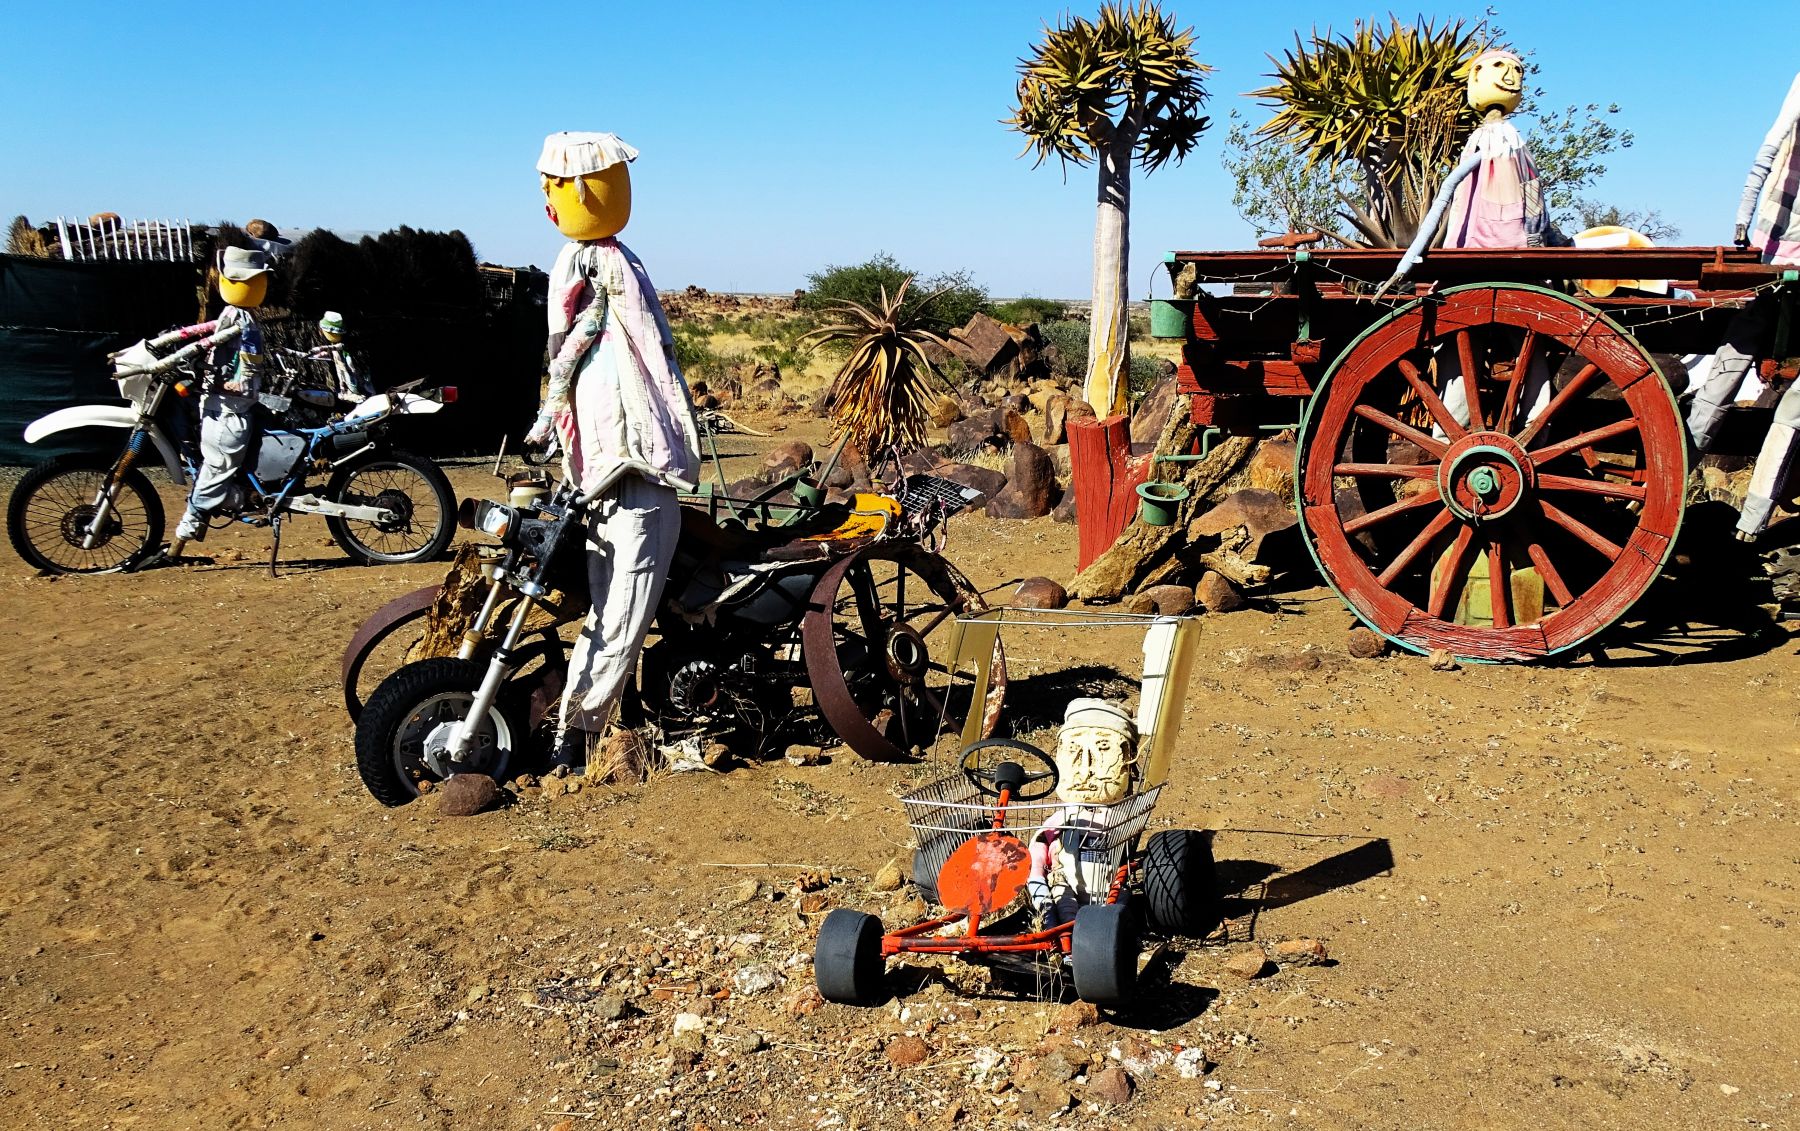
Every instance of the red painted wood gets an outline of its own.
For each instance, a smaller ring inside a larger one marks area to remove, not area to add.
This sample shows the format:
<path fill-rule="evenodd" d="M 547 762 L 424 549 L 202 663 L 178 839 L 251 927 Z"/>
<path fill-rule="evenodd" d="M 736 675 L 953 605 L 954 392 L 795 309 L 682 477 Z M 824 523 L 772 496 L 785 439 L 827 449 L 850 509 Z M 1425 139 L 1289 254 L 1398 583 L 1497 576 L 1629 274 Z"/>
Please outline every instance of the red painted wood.
<path fill-rule="evenodd" d="M 1554 278 L 1645 278 L 1718 279 L 1742 287 L 1777 277 L 1779 270 L 1761 266 L 1759 253 L 1752 249 L 1709 247 L 1618 248 L 1598 249 L 1565 247 L 1508 249 L 1435 249 L 1410 273 L 1417 282 L 1478 282 L 1498 279 L 1523 280 Z M 1197 265 L 1201 281 L 1224 282 L 1259 274 L 1276 279 L 1296 265 L 1294 253 L 1279 248 L 1250 251 L 1176 252 L 1176 263 Z M 1400 249 L 1330 249 L 1311 249 L 1308 260 L 1328 278 L 1346 276 L 1366 282 L 1381 282 L 1392 275 L 1403 253 Z"/>
<path fill-rule="evenodd" d="M 1649 357 L 1624 331 L 1585 303 L 1536 289 L 1500 285 L 1462 291 L 1408 309 L 1375 326 L 1337 365 L 1301 438 L 1300 496 L 1303 528 L 1333 586 L 1371 624 L 1421 652 L 1439 647 L 1479 659 L 1530 659 L 1572 647 L 1619 618 L 1653 582 L 1679 525 L 1685 479 L 1685 442 L 1679 412 Z M 1434 346 L 1438 357 L 1460 357 L 1463 373 L 1489 383 L 1488 365 L 1514 366 L 1475 398 L 1499 427 L 1451 449 L 1395 417 L 1397 390 L 1411 390 L 1435 419 L 1447 414 L 1425 368 Z M 1481 521 L 1411 503 L 1380 485 L 1404 477 L 1432 477 L 1434 496 L 1455 482 L 1465 505 L 1479 506 L 1459 462 L 1441 468 L 1441 459 L 1493 461 L 1497 450 L 1529 462 L 1529 494 L 1502 516 Z M 1550 350 L 1588 363 L 1533 422 L 1524 421 L 1521 364 Z M 1477 548 L 1489 553 L 1494 625 L 1458 625 L 1448 620 Z M 1424 450 L 1425 464 L 1401 466 L 1351 454 L 1346 442 L 1360 424 L 1411 441 Z M 1555 603 L 1534 625 L 1511 624 L 1509 570 L 1535 565 Z M 1347 474 L 1364 485 L 1365 517 L 1346 523 L 1335 504 L 1336 483 Z M 1629 488 L 1604 480 L 1594 452 L 1626 457 Z M 1406 525 L 1407 513 L 1432 516 L 1429 525 Z"/>
<path fill-rule="evenodd" d="M 1089 418 L 1069 421 L 1068 431 L 1072 486 L 1075 493 L 1078 531 L 1078 569 L 1084 569 L 1115 543 L 1137 512 L 1136 487 L 1150 477 L 1151 460 L 1147 457 L 1133 458 L 1130 452 L 1129 418 L 1120 414 L 1099 421 Z"/>

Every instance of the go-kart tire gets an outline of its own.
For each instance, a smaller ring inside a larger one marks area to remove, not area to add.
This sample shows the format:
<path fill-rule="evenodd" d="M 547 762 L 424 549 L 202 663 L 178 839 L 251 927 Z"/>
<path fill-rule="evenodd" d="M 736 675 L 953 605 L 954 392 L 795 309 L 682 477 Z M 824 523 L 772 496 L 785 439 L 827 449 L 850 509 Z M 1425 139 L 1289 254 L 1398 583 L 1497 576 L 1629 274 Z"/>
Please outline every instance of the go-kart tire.
<path fill-rule="evenodd" d="M 814 951 L 815 980 L 821 995 L 829 1001 L 846 1004 L 873 1005 L 881 999 L 885 964 L 881 951 L 883 931 L 880 919 L 873 915 L 845 908 L 837 908 L 829 913 L 820 928 Z"/>
<path fill-rule="evenodd" d="M 383 805 L 393 807 L 408 804 L 420 796 L 417 782 L 402 770 L 402 762 L 410 760 L 400 743 L 417 738 L 416 730 L 433 720 L 444 721 L 435 709 L 441 704 L 450 706 L 449 717 L 466 718 L 468 706 L 486 673 L 486 666 L 457 658 L 433 658 L 406 664 L 383 681 L 370 696 L 356 722 L 355 747 L 358 772 L 368 791 Z M 495 740 L 494 757 L 484 772 L 503 782 L 514 758 L 522 752 L 526 737 L 523 714 L 511 689 L 504 686 L 488 713 Z M 454 703 L 460 699 L 462 711 L 458 714 Z"/>
<path fill-rule="evenodd" d="M 1118 1007 L 1127 1004 L 1135 994 L 1140 938 L 1137 920 L 1125 904 L 1091 904 L 1079 908 L 1073 927 L 1070 956 L 1076 993 L 1081 999 L 1101 1006 Z"/>
<path fill-rule="evenodd" d="M 1142 861 L 1143 888 L 1150 926 L 1162 934 L 1198 938 L 1210 933 L 1219 922 L 1220 902 L 1209 833 L 1195 830 L 1169 830 L 1156 833 L 1149 839 Z"/>

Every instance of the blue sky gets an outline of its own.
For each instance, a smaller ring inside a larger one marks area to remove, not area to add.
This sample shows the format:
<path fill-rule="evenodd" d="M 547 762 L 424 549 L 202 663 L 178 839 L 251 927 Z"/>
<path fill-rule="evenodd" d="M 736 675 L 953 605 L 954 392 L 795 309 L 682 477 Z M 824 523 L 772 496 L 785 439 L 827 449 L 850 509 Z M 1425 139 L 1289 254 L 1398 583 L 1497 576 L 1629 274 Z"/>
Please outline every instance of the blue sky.
<path fill-rule="evenodd" d="M 883 248 L 925 273 L 966 267 L 996 295 L 1082 296 L 1089 287 L 1094 174 L 1017 160 L 1021 139 L 997 124 L 1008 112 L 1018 57 L 1063 8 L 1043 2 L 827 4 L 693 3 L 563 6 L 364 2 L 288 6 L 7 2 L 0 95 L 0 210 L 36 220 L 112 209 L 128 217 L 267 218 L 286 228 L 462 228 L 489 261 L 547 264 L 561 239 L 544 219 L 533 167 L 544 133 L 560 129 L 610 129 L 637 146 L 634 219 L 624 234 L 662 288 L 786 291 L 823 264 L 857 262 Z M 1512 42 L 1533 52 L 1546 106 L 1616 101 L 1638 144 L 1615 156 L 1595 195 L 1629 208 L 1655 207 L 1694 244 L 1727 241 L 1738 194 L 1753 153 L 1800 64 L 1791 33 L 1772 34 L 1770 16 L 1800 8 L 1790 0 L 1642 0 L 1629 6 L 1519 0 L 1496 5 Z M 1227 112 L 1237 107 L 1259 124 L 1267 114 L 1246 97 L 1294 32 L 1387 13 L 1388 5 L 1174 0 L 1166 5 L 1197 30 L 1217 123 L 1190 160 L 1134 184 L 1133 276 L 1146 282 L 1162 249 L 1247 246 L 1252 233 L 1233 211 L 1220 159 Z M 1479 19 L 1484 6 L 1431 4 L 1391 11 Z"/>

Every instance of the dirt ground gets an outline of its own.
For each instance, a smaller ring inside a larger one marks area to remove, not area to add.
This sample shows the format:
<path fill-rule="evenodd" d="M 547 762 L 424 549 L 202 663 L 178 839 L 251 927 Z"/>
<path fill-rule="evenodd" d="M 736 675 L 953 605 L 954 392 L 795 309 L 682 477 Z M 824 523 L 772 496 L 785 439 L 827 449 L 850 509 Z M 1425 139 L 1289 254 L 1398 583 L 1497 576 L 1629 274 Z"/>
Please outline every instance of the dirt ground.
<path fill-rule="evenodd" d="M 1088 1127 L 1538 1128 L 1792 1126 L 1800 1074 L 1800 977 L 1796 973 L 1800 686 L 1792 626 L 1744 636 L 1698 624 L 1689 637 L 1643 626 L 1600 652 L 1555 666 L 1434 669 L 1417 656 L 1355 661 L 1342 648 L 1351 619 L 1328 589 L 1301 589 L 1258 608 L 1204 619 L 1205 651 L 1188 699 L 1181 753 L 1156 824 L 1214 830 L 1231 919 L 1212 940 L 1169 940 L 1148 956 L 1144 1007 L 1069 1030 L 1064 1006 L 984 986 L 977 968 L 901 970 L 893 1003 L 871 1010 L 819 1004 L 809 996 L 811 937 L 824 907 L 853 905 L 900 920 L 919 909 L 871 881 L 907 840 L 896 796 L 928 771 L 836 759 L 663 776 L 638 789 L 533 790 L 510 808 L 457 820 L 427 802 L 385 810 L 359 784 L 336 680 L 340 650 L 366 614 L 444 567 L 352 567 L 314 520 L 290 523 L 282 577 L 265 574 L 266 531 L 215 536 L 216 565 L 127 576 L 49 579 L 0 557 L 6 689 L 0 848 L 0 1108 L 17 1128 Z M 1028 574 L 1068 575 L 1075 547 L 1072 527 L 958 518 L 947 553 L 998 600 Z M 1135 638 L 1098 632 L 1080 640 L 1026 639 L 1014 647 L 1013 711 L 1043 717 L 1060 711 L 1068 668 L 1136 675 Z M 1276 966 L 1249 982 L 1225 969 L 1249 944 L 1320 939 L 1330 961 Z M 1105 1061 L 1125 1066 L 1136 1092 L 1122 1105 L 1094 1084 Z M 812 894 L 793 886 L 802 865 L 828 869 L 838 881 Z M 457 466 L 459 493 L 491 493 L 483 467 Z"/>

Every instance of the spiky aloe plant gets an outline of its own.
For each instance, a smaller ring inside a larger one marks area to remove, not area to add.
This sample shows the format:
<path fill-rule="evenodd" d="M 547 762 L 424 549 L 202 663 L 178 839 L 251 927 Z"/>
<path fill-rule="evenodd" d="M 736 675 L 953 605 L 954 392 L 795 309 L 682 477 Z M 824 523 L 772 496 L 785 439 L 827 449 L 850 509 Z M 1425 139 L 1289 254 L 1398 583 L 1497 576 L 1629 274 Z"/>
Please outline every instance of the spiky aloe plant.
<path fill-rule="evenodd" d="M 851 443 L 869 455 L 896 445 L 907 448 L 924 442 L 930 407 L 941 381 L 924 350 L 927 345 L 946 346 L 945 338 L 923 327 L 922 313 L 943 291 L 935 292 L 909 308 L 904 299 L 914 277 L 908 275 L 890 297 L 884 284 L 873 308 L 845 300 L 826 307 L 826 316 L 838 319 L 806 334 L 799 341 L 811 351 L 832 343 L 846 343 L 850 352 L 831 383 L 827 401 L 831 417 Z"/>
<path fill-rule="evenodd" d="M 1346 200 L 1346 217 L 1373 246 L 1403 246 L 1410 241 L 1447 168 L 1478 119 L 1461 98 L 1465 66 L 1480 47 L 1481 25 L 1469 30 L 1460 20 L 1441 27 L 1423 19 L 1410 26 L 1392 18 L 1386 27 L 1360 24 L 1349 35 L 1313 32 L 1309 44 L 1297 35 L 1294 49 L 1275 60 L 1274 83 L 1251 93 L 1268 101 L 1276 111 L 1258 132 L 1285 141 L 1307 156 L 1308 164 L 1355 168 L 1365 193 L 1364 201 Z"/>
<path fill-rule="evenodd" d="M 1211 120 L 1199 112 L 1208 97 L 1201 77 L 1211 69 L 1194 56 L 1192 28 L 1178 31 L 1173 17 L 1152 0 L 1133 4 L 1104 2 L 1096 21 L 1067 16 L 1019 63 L 1018 105 L 1004 124 L 1025 135 L 1038 165 L 1054 156 L 1065 166 L 1098 164 L 1099 188 L 1094 244 L 1093 288 L 1086 398 L 1102 416 L 1122 409 L 1129 359 L 1126 303 L 1129 263 L 1130 172 L 1134 158 L 1149 173 L 1171 160 L 1178 163 L 1193 150 Z"/>

